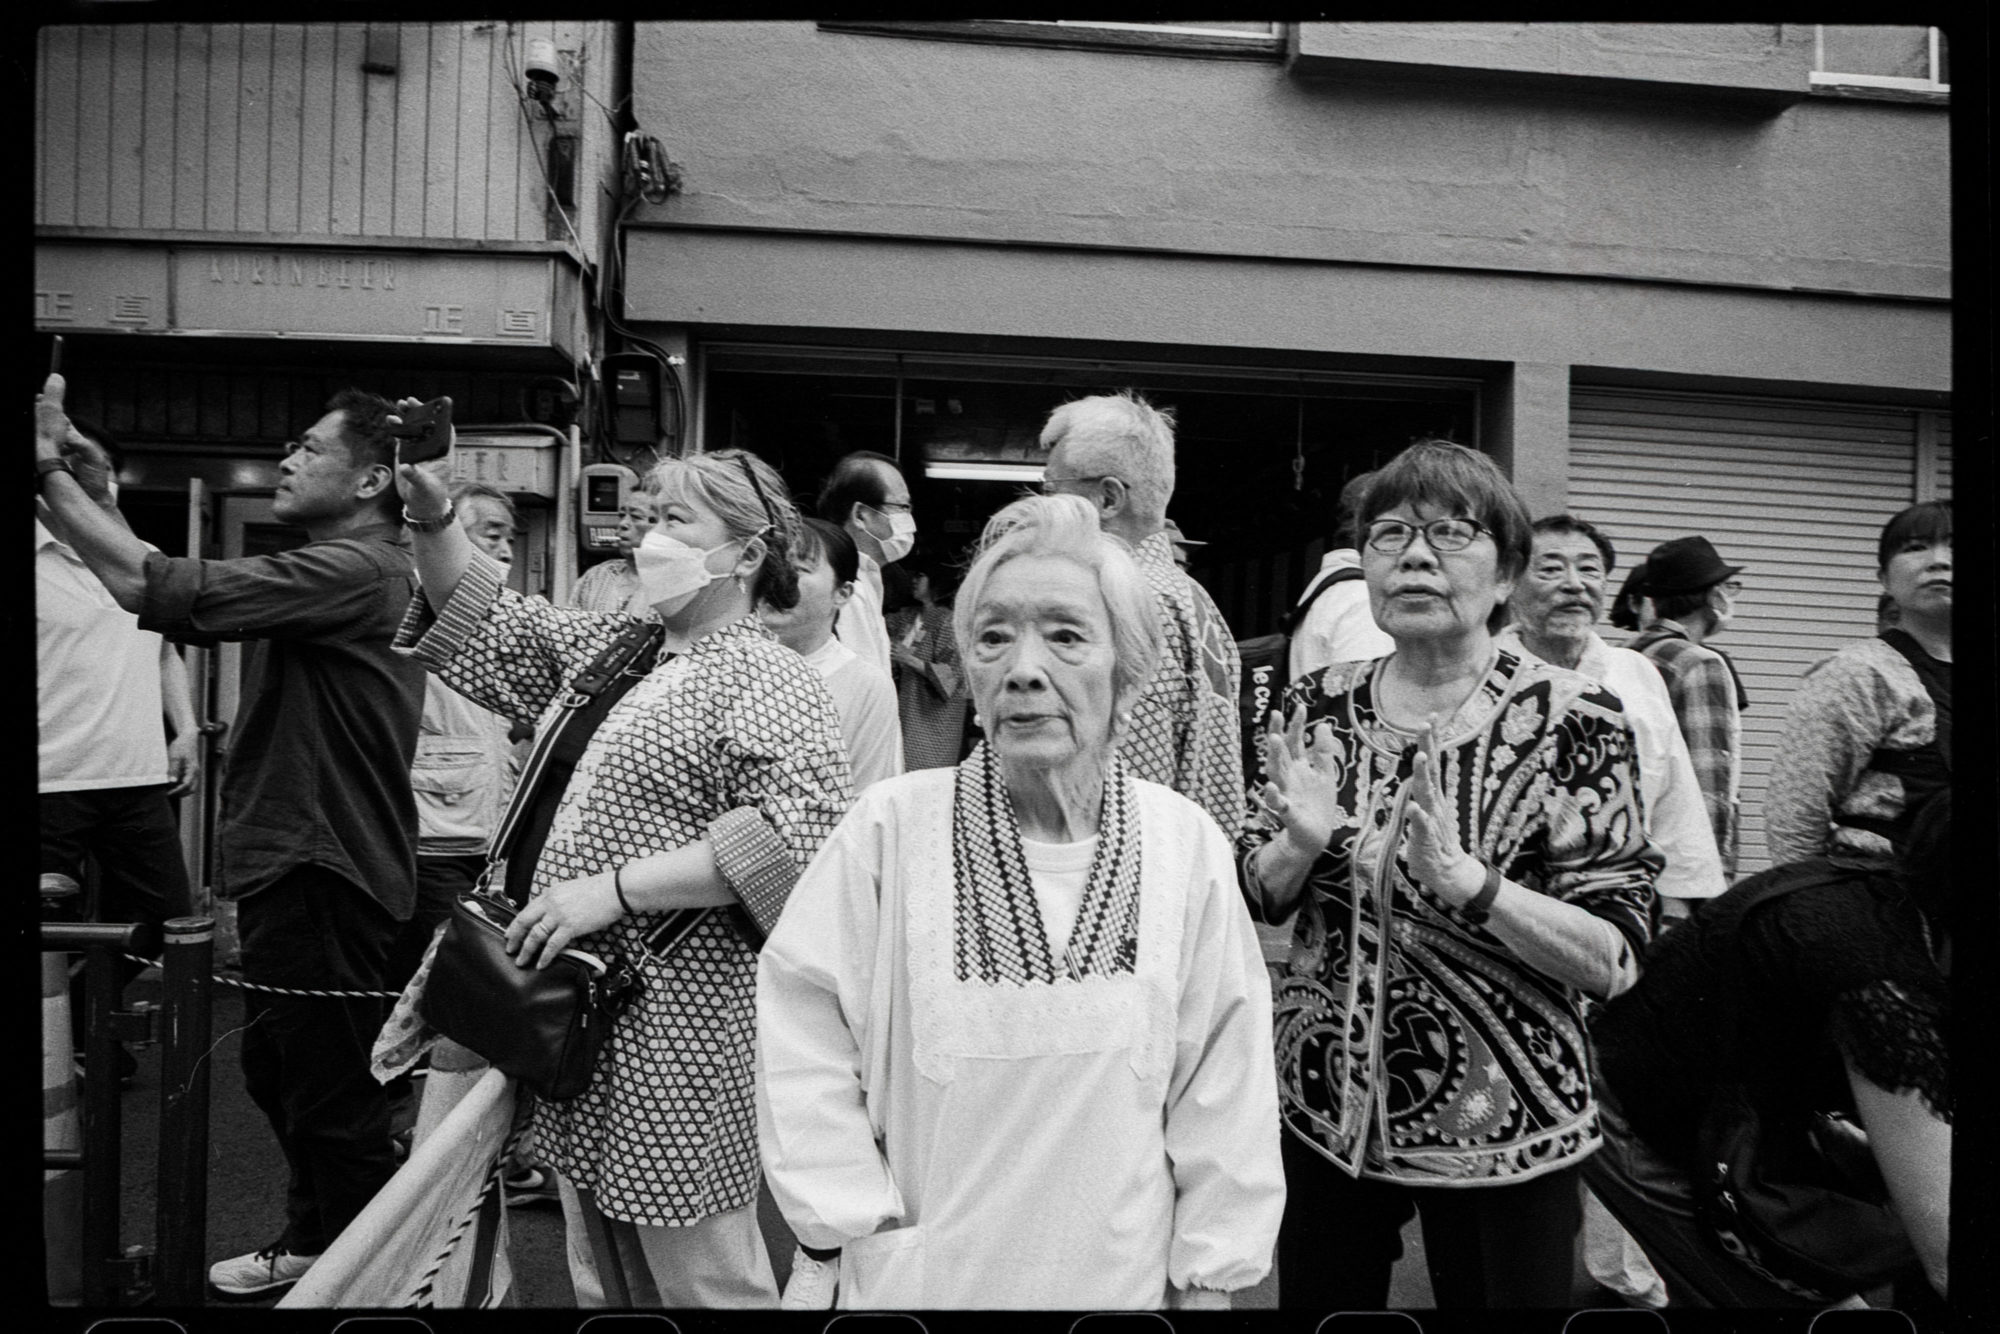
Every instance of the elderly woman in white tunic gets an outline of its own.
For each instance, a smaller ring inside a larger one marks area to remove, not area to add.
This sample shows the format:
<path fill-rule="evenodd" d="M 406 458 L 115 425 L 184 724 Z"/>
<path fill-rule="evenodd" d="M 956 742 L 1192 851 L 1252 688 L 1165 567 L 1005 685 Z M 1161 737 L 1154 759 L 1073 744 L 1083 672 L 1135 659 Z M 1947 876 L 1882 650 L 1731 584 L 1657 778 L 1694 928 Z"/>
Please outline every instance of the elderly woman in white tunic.
<path fill-rule="evenodd" d="M 1143 574 L 1076 496 L 1018 500 L 993 519 L 955 606 L 956 629 L 988 741 L 961 765 L 892 778 L 866 791 L 801 879 L 758 963 L 759 1129 L 768 1182 L 803 1251 L 787 1304 L 831 1298 L 846 1308 L 1049 1308 L 1220 1307 L 1267 1274 L 1283 1201 L 1267 977 L 1221 832 L 1199 807 L 1165 788 L 1132 778 L 1116 752 L 1120 724 L 1155 669 L 1159 633 Z"/>

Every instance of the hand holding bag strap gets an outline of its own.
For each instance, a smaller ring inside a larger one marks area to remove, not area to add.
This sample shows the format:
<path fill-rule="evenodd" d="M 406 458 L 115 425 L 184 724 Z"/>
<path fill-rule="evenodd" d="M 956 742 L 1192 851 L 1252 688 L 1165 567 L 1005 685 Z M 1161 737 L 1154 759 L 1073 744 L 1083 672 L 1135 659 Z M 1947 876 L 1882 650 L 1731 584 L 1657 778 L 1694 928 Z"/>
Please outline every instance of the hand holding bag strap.
<path fill-rule="evenodd" d="M 480 879 L 482 887 L 490 883 L 496 862 L 507 861 L 506 896 L 518 906 L 526 902 L 534 866 L 558 804 L 577 761 L 606 714 L 648 670 L 664 631 L 658 623 L 643 622 L 630 625 L 572 681 L 560 715 L 537 739 L 490 846 L 488 867 Z"/>

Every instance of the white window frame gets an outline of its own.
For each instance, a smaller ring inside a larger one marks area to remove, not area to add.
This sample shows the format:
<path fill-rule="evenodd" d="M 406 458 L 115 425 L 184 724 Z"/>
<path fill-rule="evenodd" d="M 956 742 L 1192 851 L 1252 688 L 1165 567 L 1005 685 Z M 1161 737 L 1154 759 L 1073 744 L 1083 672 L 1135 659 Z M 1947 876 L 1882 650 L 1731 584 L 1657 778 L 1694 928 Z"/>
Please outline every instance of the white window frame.
<path fill-rule="evenodd" d="M 1814 68 L 1810 75 L 1810 84 L 1814 89 L 1831 92 L 1842 90 L 1877 90 L 1923 94 L 1949 94 L 1950 85 L 1939 81 L 1941 35 L 1938 26 L 1928 28 L 1928 76 L 1924 78 L 1842 73 L 1825 70 L 1825 25 L 1814 25 L 1815 49 Z"/>

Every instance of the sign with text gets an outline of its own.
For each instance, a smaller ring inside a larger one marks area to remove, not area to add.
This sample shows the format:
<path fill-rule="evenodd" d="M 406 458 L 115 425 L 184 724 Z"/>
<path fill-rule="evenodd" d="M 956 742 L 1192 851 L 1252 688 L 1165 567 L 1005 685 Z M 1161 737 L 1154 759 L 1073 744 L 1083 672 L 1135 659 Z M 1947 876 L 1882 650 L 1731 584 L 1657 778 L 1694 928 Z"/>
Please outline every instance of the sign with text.
<path fill-rule="evenodd" d="M 43 329 L 137 330 L 205 334 L 310 337 L 548 347 L 556 341 L 555 260 L 541 254 L 466 254 L 357 248 L 66 245 L 42 244 L 36 249 L 36 326 Z"/>

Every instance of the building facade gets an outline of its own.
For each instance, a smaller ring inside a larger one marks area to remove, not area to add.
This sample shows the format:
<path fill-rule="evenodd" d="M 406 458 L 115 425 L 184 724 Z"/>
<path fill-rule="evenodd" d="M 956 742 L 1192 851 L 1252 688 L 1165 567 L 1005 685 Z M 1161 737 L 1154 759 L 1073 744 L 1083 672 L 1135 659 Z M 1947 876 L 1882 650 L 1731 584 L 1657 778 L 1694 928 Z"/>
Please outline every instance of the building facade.
<path fill-rule="evenodd" d="M 340 382 L 457 399 L 469 466 L 515 491 L 532 517 L 519 566 L 523 587 L 559 592 L 580 561 L 580 470 L 649 435 L 644 399 L 659 399 L 654 446 L 754 448 L 807 496 L 835 457 L 860 447 L 897 455 L 910 475 L 925 543 L 949 551 L 1040 469 L 1034 435 L 1052 405 L 1078 394 L 1132 386 L 1178 412 L 1181 453 L 1173 517 L 1204 546 L 1194 565 L 1242 637 L 1268 632 L 1319 558 L 1340 484 L 1422 435 L 1447 435 L 1493 454 L 1539 515 L 1567 508 L 1608 530 L 1628 567 L 1661 539 L 1699 531 L 1747 572 L 1737 621 L 1723 637 L 1748 691 L 1745 869 L 1761 864 L 1761 793 L 1777 726 L 1804 666 L 1874 627 L 1873 533 L 1902 504 L 1951 493 L 1948 48 L 1934 29 L 1743 24 L 848 22 L 63 25 L 39 35 L 36 327 L 65 334 L 75 403 L 128 439 L 134 524 L 165 549 L 254 550 L 281 440 Z M 666 152 L 632 152 L 637 127 L 654 130 L 683 177 L 670 191 Z M 538 100 L 527 74 L 553 57 L 560 85 Z"/>
<path fill-rule="evenodd" d="M 756 448 L 807 490 L 840 452 L 873 447 L 904 461 L 927 538 L 954 545 L 1039 467 L 1033 435 L 1051 405 L 1077 393 L 1131 386 L 1178 410 L 1181 451 L 1173 518 L 1207 545 L 1194 563 L 1241 637 L 1268 632 L 1317 562 L 1340 483 L 1424 434 L 1445 434 L 1493 454 L 1539 515 L 1567 508 L 1608 530 L 1628 567 L 1666 537 L 1703 532 L 1746 573 L 1738 620 L 1720 639 L 1746 683 L 1746 870 L 1762 864 L 1761 793 L 1777 726 L 1804 666 L 1875 626 L 1874 533 L 1898 507 L 1951 490 L 1949 151 L 1944 47 L 1933 30 L 1735 24 L 1253 23 L 1143 25 L 996 22 L 636 24 L 631 84 L 640 121 L 669 127 L 685 192 L 630 215 L 625 319 L 690 358 L 696 441 Z"/>
<path fill-rule="evenodd" d="M 36 48 L 35 326 L 61 337 L 71 408 L 112 431 L 126 446 L 121 503 L 136 532 L 169 554 L 244 555 L 295 545 L 304 535 L 273 522 L 269 506 L 283 444 L 315 419 L 334 390 L 353 384 L 395 397 L 451 395 L 460 432 L 457 473 L 510 492 L 523 517 L 512 581 L 525 590 L 559 594 L 586 558 L 575 497 L 604 337 L 594 292 L 620 200 L 622 140 L 609 109 L 623 100 L 624 28 L 603 22 L 54 25 L 40 30 Z M 219 772 L 237 699 L 240 648 L 189 652 L 202 720 L 220 724 L 206 773 Z M 191 861 L 204 870 L 213 799 L 205 795 L 183 820 Z"/>

